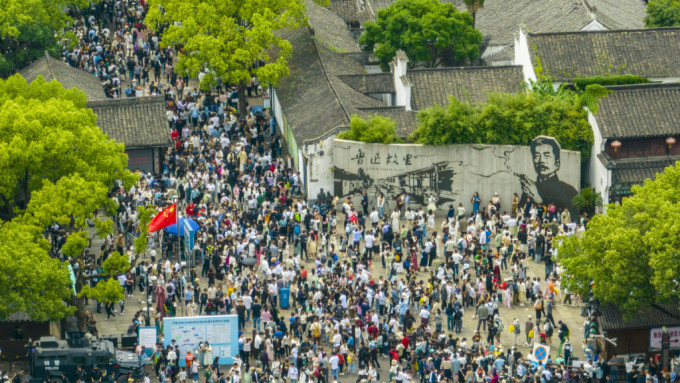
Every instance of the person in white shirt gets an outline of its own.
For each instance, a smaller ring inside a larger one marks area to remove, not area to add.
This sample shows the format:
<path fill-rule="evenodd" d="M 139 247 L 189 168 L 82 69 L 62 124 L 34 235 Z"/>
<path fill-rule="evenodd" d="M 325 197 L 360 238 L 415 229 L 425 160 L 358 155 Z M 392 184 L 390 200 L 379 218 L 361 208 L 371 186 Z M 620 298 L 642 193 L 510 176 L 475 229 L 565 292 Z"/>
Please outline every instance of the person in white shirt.
<path fill-rule="evenodd" d="M 334 354 L 330 357 L 329 361 L 331 372 L 332 377 L 337 380 L 338 379 L 339 361 L 339 357 L 336 355 L 338 354 Z"/>
<path fill-rule="evenodd" d="M 423 307 L 420 312 L 421 324 L 426 325 L 427 325 L 429 321 L 430 313 L 425 307 Z"/>
<path fill-rule="evenodd" d="M 376 208 L 373 208 L 372 212 L 370 213 L 369 218 L 371 222 L 373 227 L 377 227 L 379 222 L 380 217 L 378 211 L 377 212 Z"/>
<path fill-rule="evenodd" d="M 291 383 L 296 383 L 298 376 L 299 373 L 297 367 L 293 364 L 292 363 L 288 369 L 288 379 L 289 377 Z M 294 361 L 296 359 L 295 357 Z"/>

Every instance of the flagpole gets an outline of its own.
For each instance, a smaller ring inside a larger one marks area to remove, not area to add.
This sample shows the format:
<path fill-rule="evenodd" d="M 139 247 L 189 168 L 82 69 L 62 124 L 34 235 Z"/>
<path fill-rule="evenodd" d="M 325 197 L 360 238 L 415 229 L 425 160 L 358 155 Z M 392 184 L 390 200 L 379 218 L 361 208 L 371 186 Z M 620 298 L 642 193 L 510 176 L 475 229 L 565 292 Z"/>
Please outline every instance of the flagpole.
<path fill-rule="evenodd" d="M 177 234 L 178 239 L 177 242 L 177 252 L 178 262 L 180 265 L 180 271 L 179 280 L 181 283 L 181 273 L 182 269 L 181 264 L 181 249 L 180 224 L 179 207 L 180 203 L 179 198 L 177 198 L 175 212 L 176 212 Z M 179 301 L 181 309 L 184 315 L 184 304 L 183 306 L 184 294 L 183 287 L 180 283 L 180 297 Z"/>

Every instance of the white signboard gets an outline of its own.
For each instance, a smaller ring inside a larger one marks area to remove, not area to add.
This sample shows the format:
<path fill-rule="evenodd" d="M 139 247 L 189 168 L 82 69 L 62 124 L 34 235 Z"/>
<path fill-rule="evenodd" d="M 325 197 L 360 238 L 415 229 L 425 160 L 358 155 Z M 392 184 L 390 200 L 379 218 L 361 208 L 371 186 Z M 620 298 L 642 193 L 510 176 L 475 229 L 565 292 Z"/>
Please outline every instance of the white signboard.
<path fill-rule="evenodd" d="M 662 337 L 663 333 L 662 328 L 651 328 L 650 331 L 650 339 L 649 346 L 650 350 L 661 350 L 662 346 Z M 667 329 L 670 335 L 670 349 L 676 349 L 680 348 L 680 327 L 668 327 Z"/>
<path fill-rule="evenodd" d="M 157 331 L 156 327 L 150 326 L 152 327 L 140 327 L 138 337 L 138 344 L 145 347 L 145 348 L 149 349 L 153 348 L 156 343 L 157 337 Z"/>

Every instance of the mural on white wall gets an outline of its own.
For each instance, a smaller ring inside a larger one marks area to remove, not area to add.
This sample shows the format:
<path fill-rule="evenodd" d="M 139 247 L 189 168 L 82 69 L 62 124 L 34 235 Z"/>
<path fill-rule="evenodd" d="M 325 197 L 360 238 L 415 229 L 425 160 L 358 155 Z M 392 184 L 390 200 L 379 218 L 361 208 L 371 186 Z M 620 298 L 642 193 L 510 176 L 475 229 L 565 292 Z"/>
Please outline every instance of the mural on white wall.
<path fill-rule="evenodd" d="M 479 193 L 481 206 L 485 206 L 496 192 L 501 200 L 501 211 L 511 209 L 511 201 L 516 192 L 522 204 L 528 201 L 548 206 L 554 203 L 557 209 L 571 208 L 571 200 L 579 188 L 580 176 L 580 152 L 562 150 L 554 138 L 542 136 L 537 138 L 528 146 L 484 145 L 461 145 L 439 146 L 366 144 L 335 139 L 333 151 L 334 175 L 334 195 L 343 198 L 357 198 L 365 189 L 371 204 L 381 192 L 393 208 L 400 196 L 407 194 L 413 203 L 427 206 L 431 195 L 436 199 L 436 209 L 447 209 L 450 204 L 462 203 L 467 207 L 472 207 L 471 200 L 474 192 Z"/>

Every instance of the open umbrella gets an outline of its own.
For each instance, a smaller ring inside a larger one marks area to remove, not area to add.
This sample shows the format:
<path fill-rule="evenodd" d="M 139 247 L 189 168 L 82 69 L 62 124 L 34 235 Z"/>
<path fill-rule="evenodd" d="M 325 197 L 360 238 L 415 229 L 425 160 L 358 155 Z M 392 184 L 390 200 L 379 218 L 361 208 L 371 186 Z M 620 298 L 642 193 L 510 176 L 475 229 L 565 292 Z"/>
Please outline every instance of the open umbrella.
<path fill-rule="evenodd" d="M 259 105 L 255 105 L 257 106 L 253 106 L 251 110 L 253 114 L 257 113 L 258 112 L 264 112 L 264 107 Z"/>
<path fill-rule="evenodd" d="M 185 229 L 184 221 L 187 221 L 191 230 L 191 231 L 195 231 L 199 229 L 200 227 L 193 219 L 187 218 L 180 218 L 179 221 L 179 227 L 180 229 L 179 234 L 183 236 Z M 173 224 L 164 228 L 164 230 L 168 233 L 173 235 L 177 235 L 177 224 Z"/>

